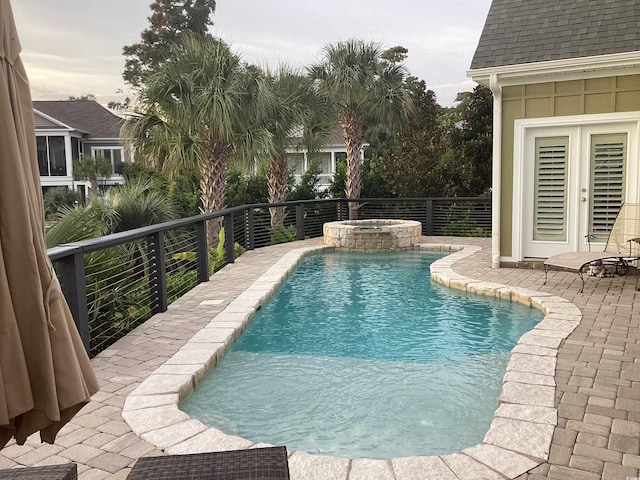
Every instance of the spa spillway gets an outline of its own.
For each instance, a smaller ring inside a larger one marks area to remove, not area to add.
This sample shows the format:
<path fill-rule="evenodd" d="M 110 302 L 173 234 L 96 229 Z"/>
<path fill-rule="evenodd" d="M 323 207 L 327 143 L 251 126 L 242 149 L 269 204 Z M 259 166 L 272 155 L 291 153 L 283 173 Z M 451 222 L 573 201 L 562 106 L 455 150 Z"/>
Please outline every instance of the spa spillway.
<path fill-rule="evenodd" d="M 331 222 L 325 223 L 323 227 L 324 244 L 332 246 L 340 250 L 363 252 L 381 252 L 411 250 L 421 242 L 421 223 L 416 221 L 376 219 L 354 220 Z"/>

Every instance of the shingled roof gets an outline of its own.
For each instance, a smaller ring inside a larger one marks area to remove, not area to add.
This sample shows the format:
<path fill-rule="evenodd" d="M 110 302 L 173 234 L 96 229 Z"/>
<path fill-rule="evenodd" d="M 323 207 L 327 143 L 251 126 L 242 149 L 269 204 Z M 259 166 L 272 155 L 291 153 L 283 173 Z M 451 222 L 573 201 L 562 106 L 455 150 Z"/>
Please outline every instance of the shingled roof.
<path fill-rule="evenodd" d="M 640 51 L 640 2 L 636 0 L 493 0 L 485 24 L 478 46 L 471 64 L 471 69 L 477 69 L 520 64 Z"/>
<path fill-rule="evenodd" d="M 71 127 L 88 133 L 90 138 L 119 138 L 123 119 L 115 115 L 95 101 L 70 101 L 33 101 L 33 108 Z"/>

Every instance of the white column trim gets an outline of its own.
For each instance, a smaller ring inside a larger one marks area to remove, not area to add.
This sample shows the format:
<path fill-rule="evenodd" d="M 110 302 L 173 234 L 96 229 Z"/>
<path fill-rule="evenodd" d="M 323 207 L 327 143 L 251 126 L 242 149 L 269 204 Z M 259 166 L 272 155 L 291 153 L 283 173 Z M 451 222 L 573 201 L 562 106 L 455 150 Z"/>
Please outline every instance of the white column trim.
<path fill-rule="evenodd" d="M 492 160 L 492 268 L 500 268 L 500 243 L 501 227 L 500 229 L 501 213 L 501 163 L 502 133 L 502 93 L 497 74 L 490 75 L 490 87 L 493 94 L 493 131 Z"/>

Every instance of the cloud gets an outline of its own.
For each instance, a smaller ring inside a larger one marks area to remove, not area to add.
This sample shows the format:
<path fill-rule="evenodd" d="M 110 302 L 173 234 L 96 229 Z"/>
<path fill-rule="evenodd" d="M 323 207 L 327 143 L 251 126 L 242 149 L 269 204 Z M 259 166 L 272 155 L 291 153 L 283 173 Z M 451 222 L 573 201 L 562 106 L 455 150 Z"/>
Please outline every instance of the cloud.
<path fill-rule="evenodd" d="M 429 86 L 436 94 L 438 103 L 443 106 L 453 106 L 455 103 L 455 99 L 458 93 L 472 90 L 477 84 L 471 80 L 466 80 L 461 82 L 435 85 Z"/>
<path fill-rule="evenodd" d="M 247 62 L 274 67 L 283 62 L 298 67 L 316 63 L 325 44 L 355 37 L 381 42 L 387 47 L 402 45 L 409 49 L 407 66 L 412 74 L 424 80 L 435 91 L 441 104 L 448 105 L 455 97 L 451 88 L 472 86 L 466 76 L 491 0 L 459 0 L 447 2 L 416 0 L 348 0 L 325 0 L 318 2 L 299 0 L 232 0 L 218 2 L 212 32 L 226 40 Z M 124 65 L 122 47 L 139 41 L 140 34 L 148 25 L 149 1 L 111 0 L 105 2 L 94 0 L 31 0 L 12 3 L 34 98 L 62 98 L 87 92 L 101 96 L 116 95 L 117 90 L 124 87 L 121 75 Z"/>
<path fill-rule="evenodd" d="M 101 101 L 107 102 L 121 96 L 117 94 L 117 88 L 124 88 L 124 82 L 118 77 L 114 78 L 113 72 L 117 65 L 121 68 L 122 59 L 118 58 L 103 59 L 97 63 L 79 58 L 72 58 L 56 55 L 34 53 L 23 55 L 22 57 L 29 80 L 33 99 L 44 100 L 66 99 L 70 96 L 76 96 L 86 93 L 94 94 Z"/>

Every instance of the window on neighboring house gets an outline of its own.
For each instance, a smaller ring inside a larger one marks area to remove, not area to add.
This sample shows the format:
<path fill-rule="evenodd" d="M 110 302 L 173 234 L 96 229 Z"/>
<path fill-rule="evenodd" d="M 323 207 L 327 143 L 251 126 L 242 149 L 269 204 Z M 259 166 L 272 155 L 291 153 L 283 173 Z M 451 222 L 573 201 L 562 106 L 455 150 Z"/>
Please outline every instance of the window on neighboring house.
<path fill-rule="evenodd" d="M 340 165 L 345 165 L 346 167 L 347 153 L 345 152 L 334 152 L 335 166 L 335 170 L 338 171 Z"/>
<path fill-rule="evenodd" d="M 49 176 L 48 158 L 47 145 L 47 137 L 36 136 L 37 146 L 37 157 L 39 169 L 40 176 Z"/>
<path fill-rule="evenodd" d="M 75 162 L 79 160 L 82 153 L 82 150 L 81 139 L 77 137 L 71 137 L 71 139 L 72 161 Z"/>
<path fill-rule="evenodd" d="M 320 168 L 320 175 L 331 175 L 331 152 L 319 152 L 310 156 L 310 163 L 313 162 L 317 164 Z"/>
<path fill-rule="evenodd" d="M 123 155 L 123 151 L 122 147 L 109 147 L 105 148 L 92 148 L 92 155 L 95 156 L 99 155 L 111 162 L 113 175 L 122 175 L 124 168 Z"/>
<path fill-rule="evenodd" d="M 63 136 L 36 136 L 37 150 L 37 155 L 39 170 L 41 176 L 67 176 L 65 142 Z"/>
<path fill-rule="evenodd" d="M 331 153 L 327 152 L 328 153 L 320 153 L 317 158 L 321 169 L 320 174 L 325 175 L 329 175 L 331 172 Z"/>
<path fill-rule="evenodd" d="M 287 159 L 289 167 L 293 172 L 294 175 L 302 175 L 304 172 L 304 155 L 300 153 L 301 154 L 295 153 L 297 154 L 287 154 Z"/>

